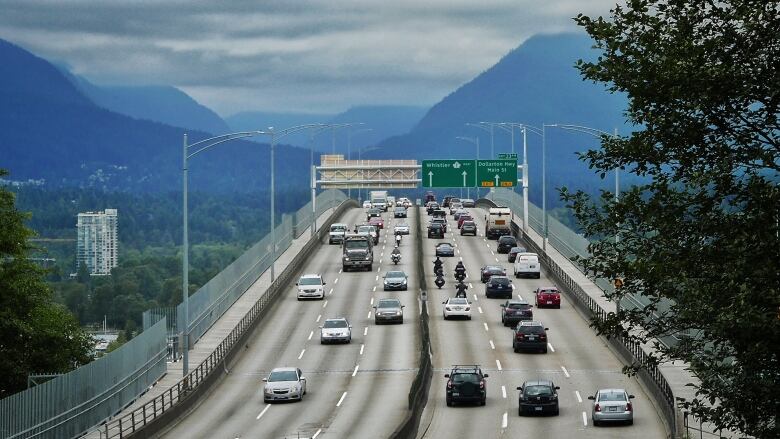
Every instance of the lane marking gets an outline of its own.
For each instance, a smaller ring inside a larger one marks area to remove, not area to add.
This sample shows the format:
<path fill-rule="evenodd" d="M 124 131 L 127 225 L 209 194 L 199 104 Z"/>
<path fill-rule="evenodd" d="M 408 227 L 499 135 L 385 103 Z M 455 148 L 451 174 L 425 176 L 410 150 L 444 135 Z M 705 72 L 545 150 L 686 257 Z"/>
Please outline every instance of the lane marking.
<path fill-rule="evenodd" d="M 500 262 L 499 261 L 498 257 L 495 258 L 496 262 Z"/>
<path fill-rule="evenodd" d="M 502 371 L 502 366 L 500 362 L 500 360 L 496 359 L 496 363 L 498 371 Z"/>
<path fill-rule="evenodd" d="M 469 288 L 473 288 L 473 287 L 472 283 L 467 284 L 469 285 Z"/>
<path fill-rule="evenodd" d="M 487 323 L 485 323 L 483 322 L 484 327 L 487 332 L 489 329 Z"/>
<path fill-rule="evenodd" d="M 555 352 L 555 350 L 551 343 L 548 343 L 548 345 L 549 349 L 553 352 Z"/>
<path fill-rule="evenodd" d="M 502 396 L 505 400 L 507 397 L 506 388 L 503 384 L 501 387 L 502 391 Z"/>
<path fill-rule="evenodd" d="M 477 295 L 475 293 L 473 296 L 475 301 L 479 300 L 478 299 Z"/>
<path fill-rule="evenodd" d="M 329 295 L 331 295 L 333 292 L 334 291 L 333 288 L 331 288 L 328 294 Z"/>
<path fill-rule="evenodd" d="M 370 310 L 368 313 L 367 319 L 370 319 L 372 314 L 372 313 Z"/>
<path fill-rule="evenodd" d="M 334 284 L 337 284 L 339 279 L 340 278 L 336 278 L 334 282 Z"/>
<path fill-rule="evenodd" d="M 488 244 L 485 245 L 487 246 L 485 247 L 490 248 L 490 245 Z"/>
<path fill-rule="evenodd" d="M 374 301 L 374 297 L 372 297 L 370 301 L 370 305 L 373 305 Z"/>
<path fill-rule="evenodd" d="M 585 411 L 582 412 L 583 425 L 586 427 L 587 427 L 587 415 Z"/>
<path fill-rule="evenodd" d="M 504 412 L 502 419 L 502 429 L 506 429 L 508 425 L 508 419 L 507 412 Z"/>
<path fill-rule="evenodd" d="M 355 377 L 357 373 L 359 368 L 359 363 L 357 366 L 356 364 L 354 371 L 353 369 L 352 377 Z"/>
<path fill-rule="evenodd" d="M 265 408 L 257 415 L 258 416 L 255 418 L 259 420 L 267 411 L 270 407 L 272 405 L 268 404 L 267 404 Z"/>
<path fill-rule="evenodd" d="M 522 301 L 523 300 L 522 296 L 518 294 L 518 299 Z"/>
<path fill-rule="evenodd" d="M 366 327 L 365 326 L 363 335 L 365 336 L 367 335 L 368 327 Z"/>
<path fill-rule="evenodd" d="M 563 366 L 561 366 L 561 368 L 565 376 L 568 378 L 570 377 L 570 375 L 566 368 Z"/>
<path fill-rule="evenodd" d="M 579 403 L 582 403 L 583 401 L 581 397 L 579 390 L 575 391 L 575 395 Z"/>
<path fill-rule="evenodd" d="M 361 344 L 360 350 L 360 354 L 358 355 L 363 355 L 364 348 L 364 344 Z"/>
<path fill-rule="evenodd" d="M 318 315 L 317 320 L 316 318 L 316 322 L 319 322 L 322 316 L 320 315 L 322 314 Z"/>
<path fill-rule="evenodd" d="M 322 429 L 318 429 L 314 434 L 312 437 L 312 439 L 316 439 L 322 431 Z"/>
<path fill-rule="evenodd" d="M 341 274 L 342 272 L 342 268 L 341 270 L 340 268 L 338 273 Z"/>
<path fill-rule="evenodd" d="M 495 350 L 495 346 L 493 341 L 491 340 L 489 340 L 489 341 L 491 348 L 491 349 Z"/>
<path fill-rule="evenodd" d="M 374 291 L 375 293 L 377 286 L 374 286 L 372 289 L 373 293 Z M 372 300 L 371 304 L 373 305 L 373 297 Z"/>
<path fill-rule="evenodd" d="M 481 315 L 483 312 L 482 308 L 480 307 L 482 306 L 478 306 L 478 310 Z"/>
<path fill-rule="evenodd" d="M 311 330 L 309 337 L 308 335 L 308 339 L 306 340 L 311 340 L 313 336 L 314 332 L 312 331 Z"/>
<path fill-rule="evenodd" d="M 298 357 L 298 360 L 300 360 L 304 354 L 306 349 L 304 348 L 301 352 Z"/>
<path fill-rule="evenodd" d="M 380 265 L 377 269 L 377 272 L 380 272 L 381 271 L 381 267 Z"/>
<path fill-rule="evenodd" d="M 323 304 L 323 308 L 327 308 L 326 307 L 328 303 L 328 300 L 325 300 Z"/>
<path fill-rule="evenodd" d="M 378 281 L 378 275 L 375 276 L 375 281 Z"/>
<path fill-rule="evenodd" d="M 495 257 L 495 253 L 492 249 L 491 251 L 491 255 L 494 255 Z"/>
<path fill-rule="evenodd" d="M 340 406 L 345 398 L 347 394 L 346 390 L 342 395 L 337 404 L 336 403 L 336 407 L 340 407 Z"/>

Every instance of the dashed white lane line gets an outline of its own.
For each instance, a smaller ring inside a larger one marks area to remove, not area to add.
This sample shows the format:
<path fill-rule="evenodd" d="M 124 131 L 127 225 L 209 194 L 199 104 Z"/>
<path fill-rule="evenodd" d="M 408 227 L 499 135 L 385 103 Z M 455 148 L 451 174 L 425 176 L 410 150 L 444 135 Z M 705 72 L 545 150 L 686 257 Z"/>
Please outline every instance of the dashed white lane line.
<path fill-rule="evenodd" d="M 366 327 L 365 326 L 363 335 L 365 336 L 367 335 L 368 327 Z"/>
<path fill-rule="evenodd" d="M 364 349 L 364 344 L 361 344 L 360 351 L 359 355 L 363 355 Z"/>
<path fill-rule="evenodd" d="M 313 436 L 312 434 L 312 439 L 316 439 L 322 431 L 322 429 L 318 429 L 314 434 Z"/>
<path fill-rule="evenodd" d="M 473 288 L 473 287 L 472 283 L 470 283 L 468 284 L 469 288 Z"/>
<path fill-rule="evenodd" d="M 340 407 L 340 406 L 345 398 L 347 394 L 347 392 L 345 391 L 340 398 L 337 404 L 336 403 L 336 407 Z"/>
<path fill-rule="evenodd" d="M 372 312 L 370 310 L 368 313 L 367 319 L 371 319 Z"/>
<path fill-rule="evenodd" d="M 342 272 L 342 268 L 341 270 L 340 268 L 338 273 L 341 274 Z"/>
<path fill-rule="evenodd" d="M 316 318 L 316 322 L 319 322 L 322 316 L 320 315 L 322 314 L 318 315 L 317 320 Z"/>
<path fill-rule="evenodd" d="M 308 339 L 306 340 L 311 340 L 313 336 L 314 332 L 312 331 L 311 330 L 309 337 L 308 335 Z"/>
<path fill-rule="evenodd" d="M 353 377 L 355 377 L 357 373 L 359 368 L 359 364 L 357 365 L 356 365 L 353 371 L 352 376 Z"/>
<path fill-rule="evenodd" d="M 508 419 L 507 412 L 504 412 L 503 416 L 502 417 L 502 427 L 500 428 L 504 429 L 507 428 L 508 424 Z"/>
<path fill-rule="evenodd" d="M 380 255 L 380 257 L 383 257 L 384 253 L 385 252 L 381 252 Z"/>
<path fill-rule="evenodd" d="M 553 352 L 555 352 L 555 350 L 552 344 L 550 343 L 548 343 L 548 345 L 549 349 Z"/>
<path fill-rule="evenodd" d="M 377 272 L 380 272 L 381 271 L 381 267 L 380 265 L 377 269 Z"/>
<path fill-rule="evenodd" d="M 495 258 L 496 262 L 500 262 L 499 261 L 498 257 Z"/>
<path fill-rule="evenodd" d="M 579 391 L 575 391 L 575 395 L 579 403 L 582 403 L 583 401 L 581 395 Z"/>
<path fill-rule="evenodd" d="M 372 297 L 370 301 L 370 305 L 373 305 L 374 301 L 374 297 Z"/>
<path fill-rule="evenodd" d="M 583 425 L 586 427 L 587 427 L 587 415 L 585 411 L 582 412 Z"/>
<path fill-rule="evenodd" d="M 334 284 L 337 284 L 339 279 L 340 278 L 336 278 L 334 281 Z"/>
<path fill-rule="evenodd" d="M 495 350 L 495 346 L 493 341 L 491 340 L 489 340 L 489 341 L 491 348 L 491 349 Z"/>
<path fill-rule="evenodd" d="M 496 359 L 496 363 L 498 371 L 502 371 L 502 366 L 500 362 L 500 360 Z"/>
<path fill-rule="evenodd" d="M 490 245 L 488 244 L 486 244 L 486 247 L 490 248 Z M 492 251 L 491 250 L 491 252 L 492 252 Z"/>
<path fill-rule="evenodd" d="M 478 310 L 481 315 L 483 312 L 482 308 L 480 307 L 482 306 L 478 306 Z"/>
<path fill-rule="evenodd" d="M 561 366 L 561 368 L 565 376 L 568 378 L 570 377 L 570 375 L 566 368 L 563 366 Z"/>
<path fill-rule="evenodd" d="M 375 276 L 375 281 L 378 281 L 378 275 Z"/>
<path fill-rule="evenodd" d="M 303 349 L 299 355 L 298 358 L 299 361 L 303 356 L 305 352 L 305 349 Z"/>
<path fill-rule="evenodd" d="M 332 295 L 333 291 L 334 291 L 333 288 L 331 288 L 328 294 L 328 295 Z"/>
<path fill-rule="evenodd" d="M 270 407 L 272 405 L 268 404 L 267 404 L 265 408 L 257 415 L 258 416 L 255 418 L 259 420 L 267 411 Z"/>
<path fill-rule="evenodd" d="M 323 304 L 323 308 L 327 308 L 326 307 L 328 303 L 328 302 L 326 299 Z"/>
<path fill-rule="evenodd" d="M 485 323 L 483 322 L 484 327 L 487 332 L 489 329 L 487 323 Z"/>
<path fill-rule="evenodd" d="M 495 257 L 495 252 L 491 250 L 491 255 L 494 255 Z"/>
<path fill-rule="evenodd" d="M 478 298 L 476 294 L 473 295 L 475 301 L 479 299 Z"/>
<path fill-rule="evenodd" d="M 501 387 L 502 391 L 502 398 L 506 399 L 507 397 L 506 388 L 503 384 Z"/>
<path fill-rule="evenodd" d="M 377 287 L 375 285 L 372 289 L 373 292 L 375 292 Z M 372 304 L 373 306 L 373 301 Z"/>
<path fill-rule="evenodd" d="M 459 249 L 457 251 L 459 255 L 461 253 Z"/>

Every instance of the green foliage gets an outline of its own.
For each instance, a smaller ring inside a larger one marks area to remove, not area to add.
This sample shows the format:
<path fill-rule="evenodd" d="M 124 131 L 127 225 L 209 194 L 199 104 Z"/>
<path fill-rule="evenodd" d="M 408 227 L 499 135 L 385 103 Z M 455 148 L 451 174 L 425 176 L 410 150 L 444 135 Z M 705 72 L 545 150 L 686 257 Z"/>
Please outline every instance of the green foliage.
<path fill-rule="evenodd" d="M 562 197 L 574 210 L 586 236 L 597 239 L 591 246 L 592 257 L 580 262 L 596 277 L 624 277 L 624 285 L 608 297 L 616 302 L 629 295 L 641 296 L 650 304 L 644 309 L 622 309 L 602 324 L 593 323 L 603 335 L 623 334 L 652 343 L 658 337 L 679 336 L 683 342 L 669 347 L 656 343 L 655 360 L 683 359 L 701 380 L 695 400 L 683 403 L 691 412 L 723 429 L 733 429 L 758 438 L 778 437 L 777 415 L 780 411 L 780 325 L 777 317 L 780 304 L 780 229 L 780 150 L 778 116 L 780 101 L 780 7 L 777 1 L 755 0 L 715 2 L 707 1 L 634 0 L 613 9 L 611 21 L 580 16 L 575 20 L 589 32 L 603 55 L 595 62 L 578 63 L 584 78 L 609 85 L 610 90 L 627 93 L 631 101 L 626 117 L 641 130 L 626 138 L 604 140 L 602 149 L 589 151 L 581 157 L 598 172 L 607 173 L 616 167 L 629 167 L 649 182 L 622 193 L 619 203 L 606 191 L 598 201 L 584 193 L 562 190 Z"/>
<path fill-rule="evenodd" d="M 16 210 L 14 194 L 0 187 L 0 371 L 0 398 L 27 388 L 27 374 L 39 372 L 64 372 L 89 361 L 91 337 L 83 331 L 70 313 L 62 307 L 52 302 L 52 292 L 45 282 L 43 270 L 27 259 L 31 249 L 27 241 L 34 233 L 23 224 L 29 215 Z M 0 177 L 8 174 L 0 169 Z"/>

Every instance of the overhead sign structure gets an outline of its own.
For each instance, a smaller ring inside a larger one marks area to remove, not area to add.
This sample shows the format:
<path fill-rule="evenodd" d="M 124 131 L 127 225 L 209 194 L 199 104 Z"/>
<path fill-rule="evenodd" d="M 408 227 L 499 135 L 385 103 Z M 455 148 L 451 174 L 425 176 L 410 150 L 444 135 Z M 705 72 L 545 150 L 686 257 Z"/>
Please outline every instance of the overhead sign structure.
<path fill-rule="evenodd" d="M 417 188 L 420 181 L 418 174 L 420 168 L 416 160 L 345 160 L 344 155 L 321 155 L 321 165 L 314 168 L 312 187 L 318 185 L 324 189 L 334 188 L 339 189 L 361 189 Z"/>
<path fill-rule="evenodd" d="M 512 159 L 495 160 L 423 160 L 420 177 L 424 188 L 456 188 L 479 187 L 513 187 L 517 179 L 517 159 Z"/>
<path fill-rule="evenodd" d="M 516 159 L 518 158 L 517 153 L 500 153 L 497 155 L 498 159 Z"/>
<path fill-rule="evenodd" d="M 498 159 L 496 160 L 477 160 L 477 187 L 515 187 L 517 179 L 517 159 Z"/>

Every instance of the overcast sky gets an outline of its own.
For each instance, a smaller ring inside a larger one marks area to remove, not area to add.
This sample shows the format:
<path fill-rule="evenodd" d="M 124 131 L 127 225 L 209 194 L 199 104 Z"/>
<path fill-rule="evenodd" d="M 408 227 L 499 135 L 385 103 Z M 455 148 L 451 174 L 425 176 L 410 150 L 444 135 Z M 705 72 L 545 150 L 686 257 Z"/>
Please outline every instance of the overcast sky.
<path fill-rule="evenodd" d="M 506 53 L 534 34 L 578 30 L 571 18 L 580 13 L 606 16 L 616 0 L 394 0 L 376 1 L 218 0 L 202 1 L 170 0 L 0 0 L 0 36 L 48 59 L 66 63 L 76 73 L 102 84 L 164 84 L 176 86 L 224 116 L 241 111 L 310 112 L 336 113 L 354 105 L 388 104 L 431 105 L 497 62 Z"/>

